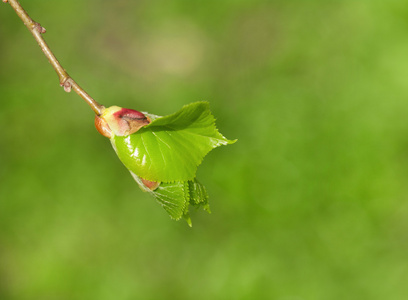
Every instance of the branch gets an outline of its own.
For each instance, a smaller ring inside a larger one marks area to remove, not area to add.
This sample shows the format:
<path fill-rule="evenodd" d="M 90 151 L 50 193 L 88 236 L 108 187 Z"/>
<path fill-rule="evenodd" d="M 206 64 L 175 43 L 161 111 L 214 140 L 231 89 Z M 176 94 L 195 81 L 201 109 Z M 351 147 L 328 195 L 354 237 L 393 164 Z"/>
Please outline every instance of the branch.
<path fill-rule="evenodd" d="M 42 51 L 49 61 L 59 77 L 60 84 L 66 92 L 70 92 L 72 88 L 81 98 L 82 98 L 88 103 L 96 115 L 100 116 L 104 110 L 104 106 L 103 106 L 96 101 L 83 90 L 69 75 L 61 65 L 41 35 L 47 31 L 41 25 L 33 20 L 22 7 L 17 0 L 3 0 L 4 3 L 9 3 L 16 13 L 20 18 L 32 34 L 39 45 Z"/>

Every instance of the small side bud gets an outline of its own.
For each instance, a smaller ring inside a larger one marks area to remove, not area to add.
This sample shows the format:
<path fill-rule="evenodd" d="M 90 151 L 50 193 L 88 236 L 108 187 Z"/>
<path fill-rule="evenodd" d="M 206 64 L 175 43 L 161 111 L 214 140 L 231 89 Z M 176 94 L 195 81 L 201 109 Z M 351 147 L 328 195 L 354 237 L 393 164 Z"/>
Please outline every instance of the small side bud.
<path fill-rule="evenodd" d="M 60 84 L 64 89 L 64 91 L 68 93 L 71 92 L 72 85 L 69 79 L 64 82 Z"/>
<path fill-rule="evenodd" d="M 38 32 L 42 34 L 45 33 L 46 33 L 46 29 L 43 27 L 42 27 L 40 23 L 35 23 L 35 28 Z"/>

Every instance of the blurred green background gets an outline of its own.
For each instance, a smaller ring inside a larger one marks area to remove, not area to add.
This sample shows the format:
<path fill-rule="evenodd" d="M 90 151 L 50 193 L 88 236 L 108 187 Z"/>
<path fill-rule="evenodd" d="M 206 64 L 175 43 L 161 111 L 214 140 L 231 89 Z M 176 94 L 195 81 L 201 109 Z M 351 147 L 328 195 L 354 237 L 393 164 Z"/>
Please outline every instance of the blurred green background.
<path fill-rule="evenodd" d="M 198 176 L 210 194 L 211 214 L 200 211 L 192 213 L 193 229 L 183 221 L 173 222 L 154 200 L 142 192 L 115 155 L 108 140 L 98 134 L 93 125 L 94 114 L 77 95 L 64 93 L 53 70 L 28 32 L 9 5 L 0 4 L 0 299 L 268 299 L 291 300 L 336 299 L 408 299 L 408 3 L 401 0 L 342 1 L 224 0 L 190 1 L 186 0 L 160 1 L 103 0 L 39 1 L 21 0 L 23 5 L 33 18 L 47 29 L 46 40 L 70 75 L 104 106 L 117 105 L 163 115 L 170 114 L 189 102 L 209 100 L 219 129 L 226 137 L 240 140 L 235 145 L 215 149 L 198 169 Z"/>

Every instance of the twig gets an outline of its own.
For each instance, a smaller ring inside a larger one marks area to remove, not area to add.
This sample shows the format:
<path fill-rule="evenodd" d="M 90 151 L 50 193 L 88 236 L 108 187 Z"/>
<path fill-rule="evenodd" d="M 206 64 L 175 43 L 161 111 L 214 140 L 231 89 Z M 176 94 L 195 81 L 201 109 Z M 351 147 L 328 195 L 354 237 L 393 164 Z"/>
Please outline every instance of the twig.
<path fill-rule="evenodd" d="M 42 51 L 47 58 L 58 75 L 59 76 L 60 84 L 66 92 L 70 92 L 72 88 L 81 98 L 82 98 L 88 103 L 96 115 L 100 116 L 104 110 L 104 106 L 103 106 L 96 101 L 83 90 L 69 75 L 61 65 L 41 35 L 47 31 L 41 25 L 33 20 L 22 7 L 17 0 L 1 0 L 6 3 L 9 3 L 16 13 L 20 18 L 32 34 L 39 45 Z"/>

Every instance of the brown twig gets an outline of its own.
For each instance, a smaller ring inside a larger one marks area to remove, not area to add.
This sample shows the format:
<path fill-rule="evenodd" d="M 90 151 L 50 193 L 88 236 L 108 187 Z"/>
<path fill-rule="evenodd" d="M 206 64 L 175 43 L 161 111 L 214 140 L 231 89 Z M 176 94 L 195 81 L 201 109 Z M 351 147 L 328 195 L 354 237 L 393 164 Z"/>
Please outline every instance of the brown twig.
<path fill-rule="evenodd" d="M 58 75 L 59 76 L 60 84 L 66 92 L 70 92 L 72 88 L 81 98 L 82 98 L 88 103 L 95 113 L 96 115 L 100 116 L 104 110 L 104 106 L 103 106 L 96 101 L 90 96 L 72 79 L 61 65 L 41 35 L 47 31 L 41 25 L 33 20 L 22 7 L 17 0 L 2 0 L 6 3 L 9 3 L 16 13 L 20 18 L 32 34 L 39 45 L 42 51 L 47 58 Z"/>

